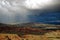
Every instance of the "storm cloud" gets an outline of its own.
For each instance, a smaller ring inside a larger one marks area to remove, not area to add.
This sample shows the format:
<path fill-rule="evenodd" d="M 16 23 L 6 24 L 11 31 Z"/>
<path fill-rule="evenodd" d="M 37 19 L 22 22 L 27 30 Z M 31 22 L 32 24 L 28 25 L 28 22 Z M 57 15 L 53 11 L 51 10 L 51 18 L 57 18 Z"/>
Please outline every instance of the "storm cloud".
<path fill-rule="evenodd" d="M 31 18 L 30 20 L 29 16 L 33 16 L 38 15 L 42 13 L 55 11 L 59 11 L 60 2 L 59 4 L 60 1 L 58 0 L 44 0 L 46 1 L 42 0 L 44 1 L 38 0 L 0 0 L 0 23 L 22 23 L 31 22 Z"/>

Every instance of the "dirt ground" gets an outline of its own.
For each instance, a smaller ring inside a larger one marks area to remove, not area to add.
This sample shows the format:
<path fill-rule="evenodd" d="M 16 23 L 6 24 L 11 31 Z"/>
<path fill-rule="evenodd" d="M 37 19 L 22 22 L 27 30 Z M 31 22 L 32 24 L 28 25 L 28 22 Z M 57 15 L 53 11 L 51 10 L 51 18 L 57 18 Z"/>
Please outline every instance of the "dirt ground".
<path fill-rule="evenodd" d="M 51 31 L 53 32 L 46 33 L 43 35 L 35 35 L 31 34 L 23 35 L 23 37 L 21 37 L 16 34 L 6 34 L 0 33 L 0 40 L 60 40 L 60 31 Z"/>

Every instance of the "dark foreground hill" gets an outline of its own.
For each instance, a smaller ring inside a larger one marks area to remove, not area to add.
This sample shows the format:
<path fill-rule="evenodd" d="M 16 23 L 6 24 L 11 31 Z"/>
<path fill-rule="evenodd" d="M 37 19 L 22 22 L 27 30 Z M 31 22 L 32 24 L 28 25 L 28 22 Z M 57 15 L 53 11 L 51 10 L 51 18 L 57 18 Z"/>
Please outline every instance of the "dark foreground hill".
<path fill-rule="evenodd" d="M 0 33 L 11 33 L 24 34 L 42 34 L 52 31 L 60 30 L 60 25 L 55 25 L 47 24 L 35 23 L 30 23 L 18 24 L 11 25 L 9 24 L 4 24 L 0 23 Z"/>

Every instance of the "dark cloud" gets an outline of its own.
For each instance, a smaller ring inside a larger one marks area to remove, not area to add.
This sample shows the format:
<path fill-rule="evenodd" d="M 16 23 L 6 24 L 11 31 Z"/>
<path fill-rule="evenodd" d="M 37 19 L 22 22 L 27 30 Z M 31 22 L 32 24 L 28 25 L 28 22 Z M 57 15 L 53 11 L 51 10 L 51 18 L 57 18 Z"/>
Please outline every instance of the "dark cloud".
<path fill-rule="evenodd" d="M 42 8 L 40 8 L 42 4 L 41 5 L 40 4 L 36 6 L 39 6 L 38 8 L 29 8 L 29 6 L 26 6 L 27 4 L 25 4 L 25 2 L 26 0 L 0 0 L 0 21 L 1 23 L 25 23 L 25 22 L 31 22 L 33 20 L 28 16 L 34 17 L 45 13 L 49 13 L 49 12 L 59 12 L 60 10 L 59 8 L 60 8 L 60 1 L 59 0 L 52 0 L 52 3 L 50 4 L 50 3 L 47 3 L 47 5 L 45 5 Z M 32 1 L 32 0 L 31 1 Z M 38 1 L 38 0 L 37 0 Z M 40 16 L 39 17 L 40 17 Z M 35 19 L 36 20 L 36 19 Z M 34 21 L 34 20 L 33 21 Z"/>

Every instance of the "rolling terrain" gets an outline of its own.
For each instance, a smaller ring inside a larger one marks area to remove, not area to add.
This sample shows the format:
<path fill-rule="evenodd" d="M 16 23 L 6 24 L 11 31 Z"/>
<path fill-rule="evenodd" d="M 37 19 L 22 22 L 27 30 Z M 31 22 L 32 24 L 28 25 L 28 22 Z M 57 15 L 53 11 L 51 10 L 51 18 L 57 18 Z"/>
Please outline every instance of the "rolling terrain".
<path fill-rule="evenodd" d="M 59 40 L 60 40 L 60 25 L 56 25 L 46 24 L 35 23 L 31 23 L 17 24 L 12 24 L 14 25 L 8 24 L 4 24 L 0 23 L 0 40 L 56 40 L 54 39 Z"/>

